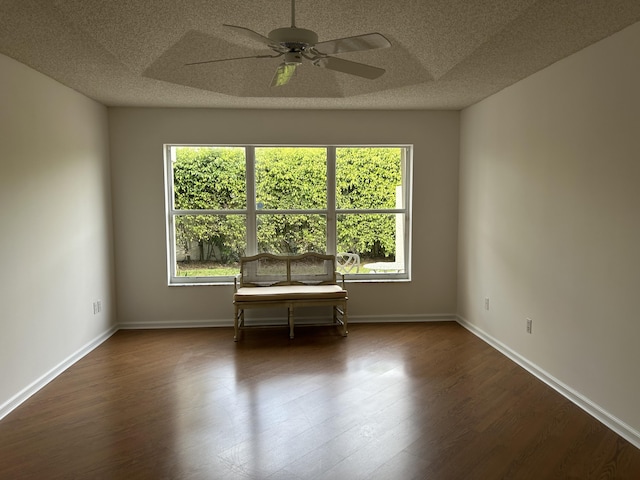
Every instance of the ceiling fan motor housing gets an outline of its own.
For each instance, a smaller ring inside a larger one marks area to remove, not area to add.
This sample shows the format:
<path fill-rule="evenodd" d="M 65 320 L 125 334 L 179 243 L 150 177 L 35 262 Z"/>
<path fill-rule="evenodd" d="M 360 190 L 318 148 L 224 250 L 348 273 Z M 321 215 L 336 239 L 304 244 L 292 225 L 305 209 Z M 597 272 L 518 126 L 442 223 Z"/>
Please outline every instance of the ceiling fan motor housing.
<path fill-rule="evenodd" d="M 298 51 L 298 52 L 307 50 L 313 47 L 318 41 L 318 37 L 316 33 L 310 30 L 293 27 L 287 27 L 283 28 L 279 28 L 272 31 L 268 34 L 268 38 L 278 44 L 293 52 Z"/>

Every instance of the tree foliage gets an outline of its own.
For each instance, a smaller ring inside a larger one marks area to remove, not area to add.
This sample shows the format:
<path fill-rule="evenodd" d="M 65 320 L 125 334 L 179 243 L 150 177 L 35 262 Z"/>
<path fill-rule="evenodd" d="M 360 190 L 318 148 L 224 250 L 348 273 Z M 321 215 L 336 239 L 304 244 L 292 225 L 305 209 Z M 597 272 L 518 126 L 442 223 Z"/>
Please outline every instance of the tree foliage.
<path fill-rule="evenodd" d="M 396 186 L 402 185 L 401 157 L 399 148 L 354 148 L 337 148 L 336 161 L 336 203 L 338 209 L 371 209 L 396 208 Z M 338 243 L 338 250 L 357 253 L 365 257 L 380 257 L 395 254 L 395 216 L 387 214 L 345 214 L 339 216 L 337 229 Z"/>
<path fill-rule="evenodd" d="M 179 210 L 221 210 L 220 214 L 212 212 L 176 216 L 176 241 L 186 252 L 195 241 L 200 249 L 199 258 L 228 262 L 244 254 L 246 247 L 246 214 L 226 214 L 225 210 L 246 210 L 246 180 L 244 147 L 178 147 L 173 165 L 174 189 L 174 207 Z M 308 251 L 326 252 L 327 219 L 323 214 L 298 214 L 290 210 L 323 210 L 327 208 L 326 148 L 304 147 L 263 147 L 255 149 L 255 165 L 258 250 L 276 253 L 300 253 Z M 338 251 L 353 251 L 364 257 L 379 257 L 393 255 L 395 251 L 395 214 L 347 213 L 352 210 L 396 208 L 396 186 L 402 185 L 400 148 L 337 148 L 336 167 L 336 208 L 348 211 L 338 215 L 337 230 Z"/>
<path fill-rule="evenodd" d="M 244 148 L 183 147 L 176 150 L 176 160 L 173 164 L 174 190 L 174 208 L 181 210 L 211 210 L 244 209 L 246 205 L 246 181 Z M 192 242 L 196 242 L 199 250 L 198 258 L 208 260 L 213 258 L 224 263 L 235 260 L 246 251 L 246 215 L 211 215 L 181 215 L 176 218 L 176 242 L 186 252 L 190 252 Z"/>
<path fill-rule="evenodd" d="M 290 147 L 274 148 L 256 148 L 255 170 L 256 174 L 256 200 L 258 209 L 294 210 L 325 209 L 327 204 L 326 195 L 326 148 L 294 148 Z M 258 218 L 257 238 L 259 251 L 275 253 L 299 253 L 311 251 L 320 252 L 326 251 L 326 218 L 320 215 L 306 214 L 260 214 Z"/>

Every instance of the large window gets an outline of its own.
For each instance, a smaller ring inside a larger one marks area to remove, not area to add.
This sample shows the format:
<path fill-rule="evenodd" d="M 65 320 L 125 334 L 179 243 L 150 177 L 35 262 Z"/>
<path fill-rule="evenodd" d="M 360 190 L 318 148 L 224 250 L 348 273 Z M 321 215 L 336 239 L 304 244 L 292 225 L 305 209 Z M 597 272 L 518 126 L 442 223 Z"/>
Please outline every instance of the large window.
<path fill-rule="evenodd" d="M 170 284 L 223 283 L 231 281 L 238 272 L 239 257 L 263 252 L 290 255 L 313 251 L 338 255 L 337 269 L 346 274 L 348 279 L 371 280 L 409 279 L 410 263 L 410 198 L 411 146 L 258 146 L 166 145 L 168 275 Z"/>

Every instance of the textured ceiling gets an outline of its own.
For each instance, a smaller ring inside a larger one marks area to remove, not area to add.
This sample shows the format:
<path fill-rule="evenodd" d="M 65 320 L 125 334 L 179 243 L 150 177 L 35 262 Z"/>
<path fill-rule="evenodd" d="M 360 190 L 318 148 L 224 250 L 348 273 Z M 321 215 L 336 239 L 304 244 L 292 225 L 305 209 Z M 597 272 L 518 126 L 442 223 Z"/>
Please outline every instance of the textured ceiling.
<path fill-rule="evenodd" d="M 462 109 L 567 56 L 640 20 L 640 0 L 346 0 L 323 2 L 303 0 L 296 1 L 296 27 L 314 30 L 322 41 L 378 31 L 391 41 L 392 48 L 343 54 L 339 57 L 384 68 L 387 73 L 373 81 L 303 64 L 288 86 L 268 87 L 280 59 L 250 59 L 185 67 L 184 63 L 228 57 L 267 54 L 271 51 L 221 24 L 241 25 L 266 36 L 274 28 L 291 26 L 291 0 L 234 1 L 225 0 L 0 0 L 0 52 L 21 62 L 106 105 L 176 107 L 356 109 Z"/>

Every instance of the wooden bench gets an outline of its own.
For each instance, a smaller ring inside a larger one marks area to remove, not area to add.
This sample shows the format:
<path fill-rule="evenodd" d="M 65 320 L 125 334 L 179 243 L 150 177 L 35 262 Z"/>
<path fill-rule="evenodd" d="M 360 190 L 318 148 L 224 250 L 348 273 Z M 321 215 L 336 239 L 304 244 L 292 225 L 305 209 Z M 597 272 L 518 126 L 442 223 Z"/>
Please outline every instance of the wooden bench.
<path fill-rule="evenodd" d="M 252 327 L 245 325 L 245 310 L 250 308 L 287 307 L 287 322 L 290 338 L 294 338 L 294 310 L 300 306 L 332 306 L 332 323 L 316 323 L 312 325 L 336 325 L 342 327 L 342 335 L 347 337 L 347 292 L 344 286 L 344 276 L 336 271 L 335 256 L 311 253 L 293 256 L 283 256 L 264 253 L 253 256 L 240 258 L 240 273 L 234 280 L 234 341 L 238 341 L 240 329 Z M 336 276 L 341 276 L 341 285 L 337 285 Z M 253 325 L 263 327 L 266 325 Z"/>

